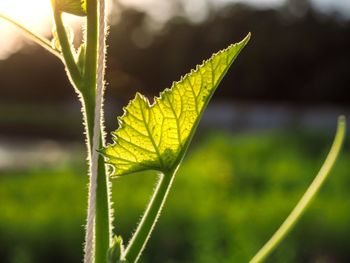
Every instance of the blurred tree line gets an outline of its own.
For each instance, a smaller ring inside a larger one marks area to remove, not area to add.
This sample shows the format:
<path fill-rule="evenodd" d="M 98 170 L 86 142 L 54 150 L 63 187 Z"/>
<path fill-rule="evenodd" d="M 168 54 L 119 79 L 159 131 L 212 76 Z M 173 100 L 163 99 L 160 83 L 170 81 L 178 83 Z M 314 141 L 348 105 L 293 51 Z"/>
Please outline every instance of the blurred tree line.
<path fill-rule="evenodd" d="M 118 5 L 119 19 L 111 26 L 109 37 L 107 80 L 109 84 L 107 97 L 124 102 L 130 99 L 137 90 L 150 96 L 157 95 L 160 90 L 170 86 L 172 80 L 177 80 L 202 60 L 208 57 L 214 52 L 242 39 L 248 32 L 252 32 L 252 40 L 234 65 L 232 71 L 225 77 L 223 87 L 216 95 L 222 98 L 244 101 L 284 102 L 297 104 L 318 103 L 347 104 L 350 100 L 349 86 L 350 80 L 349 68 L 350 48 L 350 20 L 342 19 L 336 14 L 322 14 L 315 11 L 308 1 L 291 0 L 278 9 L 261 9 L 242 4 L 229 4 L 219 8 L 209 6 L 208 16 L 202 22 L 194 22 L 180 12 L 161 26 L 156 26 L 147 13 Z M 72 100 L 72 90 L 65 76 L 64 68 L 57 59 L 39 48 L 27 48 L 0 62 L 0 102 L 42 101 L 59 102 Z"/>

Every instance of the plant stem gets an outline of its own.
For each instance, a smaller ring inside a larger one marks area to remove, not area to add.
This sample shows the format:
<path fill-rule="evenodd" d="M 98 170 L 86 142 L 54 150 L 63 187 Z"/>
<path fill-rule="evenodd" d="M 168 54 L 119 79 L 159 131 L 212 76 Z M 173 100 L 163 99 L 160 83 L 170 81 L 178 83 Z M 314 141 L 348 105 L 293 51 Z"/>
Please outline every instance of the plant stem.
<path fill-rule="evenodd" d="M 97 0 L 87 0 L 87 29 L 86 42 L 85 65 L 84 67 L 86 87 L 82 91 L 86 109 L 86 113 L 87 131 L 90 151 L 93 151 L 93 143 L 95 119 L 96 93 L 96 88 L 98 44 L 98 15 Z M 110 195 L 109 184 L 104 159 L 101 155 L 98 155 L 97 167 L 96 190 L 95 188 L 96 202 L 94 232 L 94 263 L 106 262 L 107 252 L 109 248 L 111 239 L 111 227 L 109 199 Z M 98 148 L 103 147 L 103 135 L 102 131 L 98 131 L 100 136 Z M 90 152 L 90 157 L 92 160 L 93 152 Z M 87 230 L 92 226 L 87 225 Z M 90 187 L 94 182 L 90 181 Z M 102 122 L 99 118 L 98 122 Z M 105 54 L 99 54 L 103 56 Z M 90 193 L 90 195 L 95 193 Z M 89 204 L 89 206 L 94 204 Z"/>
<path fill-rule="evenodd" d="M 33 41 L 41 46 L 57 57 L 61 59 L 62 59 L 61 53 L 56 49 L 52 47 L 50 42 L 46 39 L 39 35 L 33 32 L 21 24 L 17 22 L 9 17 L 0 13 L 0 18 L 4 19 L 18 28 L 28 37 Z"/>
<path fill-rule="evenodd" d="M 106 262 L 107 252 L 111 244 L 110 244 L 112 236 L 111 233 L 112 231 L 110 213 L 110 192 L 109 183 L 106 171 L 105 165 L 105 161 L 102 155 L 99 154 L 98 159 L 97 189 L 96 190 L 96 204 L 95 227 L 95 262 Z"/>
<path fill-rule="evenodd" d="M 85 122 L 85 131 L 87 138 L 87 144 L 89 160 L 91 165 L 94 131 L 96 95 L 98 43 L 98 15 L 97 0 L 87 0 L 87 19 L 86 42 L 84 70 L 84 75 L 82 76 L 76 64 L 62 19 L 62 14 L 56 7 L 56 0 L 51 0 L 54 12 L 54 16 L 58 38 L 61 46 L 63 56 L 71 82 L 81 95 L 83 102 L 83 111 Z M 109 199 L 109 186 L 104 159 L 99 155 L 97 161 L 97 177 L 94 183 L 90 182 L 90 187 L 96 197 L 96 203 L 88 204 L 96 207 L 90 211 L 94 211 L 88 223 L 87 229 L 92 230 L 89 234 L 90 245 L 88 263 L 92 262 L 93 257 L 95 262 L 99 263 L 106 262 L 107 251 L 109 247 L 111 238 L 111 227 Z M 103 134 L 101 129 L 97 143 L 100 149 L 103 145 Z M 94 246 L 94 254 L 92 251 Z"/>
<path fill-rule="evenodd" d="M 161 174 L 159 181 L 148 206 L 137 228 L 137 229 L 129 243 L 123 256 L 128 262 L 132 263 L 137 262 L 149 238 L 159 216 L 168 194 L 170 188 L 176 173 L 176 168 L 174 171 L 167 173 Z"/>
<path fill-rule="evenodd" d="M 97 4 L 97 0 L 86 0 L 87 15 L 86 38 L 85 62 L 85 68 L 84 66 L 85 74 L 85 78 L 89 86 L 86 91 L 90 94 L 85 94 L 94 100 L 95 102 L 96 82 L 97 61 L 98 47 L 98 21 Z M 92 109 L 94 112 L 94 107 Z"/>
<path fill-rule="evenodd" d="M 106 11 L 105 0 L 98 0 L 98 56 L 97 63 L 95 107 L 94 124 L 94 131 L 91 175 L 97 177 L 96 202 L 96 214 L 95 219 L 96 231 L 96 235 L 95 239 L 100 241 L 98 245 L 96 245 L 96 254 L 98 258 L 104 258 L 105 263 L 107 259 L 107 252 L 112 243 L 112 214 L 110 206 L 111 189 L 108 175 L 106 169 L 104 157 L 97 152 L 100 149 L 105 146 L 103 130 L 103 105 L 104 85 L 106 42 Z"/>
<path fill-rule="evenodd" d="M 52 0 L 54 17 L 56 28 L 57 34 L 61 47 L 62 52 L 64 59 L 65 64 L 67 68 L 68 74 L 69 72 L 68 77 L 70 78 L 71 82 L 73 85 L 77 90 L 81 90 L 83 84 L 83 80 L 75 61 L 74 58 L 71 48 L 71 44 L 69 43 L 65 28 L 63 24 L 62 17 L 62 13 L 56 8 L 56 4 L 55 0 Z"/>
<path fill-rule="evenodd" d="M 266 257 L 272 252 L 285 237 L 292 228 L 300 218 L 305 211 L 307 207 L 315 196 L 329 174 L 336 160 L 341 149 L 342 145 L 344 141 L 346 130 L 346 123 L 344 117 L 339 117 L 338 124 L 337 132 L 331 148 L 326 159 L 321 168 L 319 172 L 309 187 L 293 210 L 283 223 L 275 233 L 270 239 L 258 252 L 250 261 L 250 263 L 254 263 L 263 262 Z"/>
<path fill-rule="evenodd" d="M 98 160 L 98 171 L 97 178 L 96 199 L 95 224 L 94 242 L 95 246 L 95 262 L 106 262 L 106 254 L 108 249 L 110 245 L 111 234 L 109 198 L 110 195 L 109 190 L 110 192 L 109 186 L 104 159 L 100 154 Z M 91 102 L 85 103 L 87 135 L 89 145 L 89 149 L 92 149 L 93 134 L 94 118 L 94 108 L 95 104 Z M 100 147 L 102 147 L 102 142 L 103 138 L 101 131 Z"/>

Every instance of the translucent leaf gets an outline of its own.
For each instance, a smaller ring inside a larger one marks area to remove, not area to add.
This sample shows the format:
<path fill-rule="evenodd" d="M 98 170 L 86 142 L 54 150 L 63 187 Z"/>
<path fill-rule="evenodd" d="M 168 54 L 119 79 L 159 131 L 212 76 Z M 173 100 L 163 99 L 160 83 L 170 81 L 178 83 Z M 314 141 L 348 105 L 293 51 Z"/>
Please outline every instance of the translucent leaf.
<path fill-rule="evenodd" d="M 82 44 L 81 44 L 77 52 L 76 61 L 76 63 L 78 67 L 79 71 L 82 74 L 80 75 L 84 75 L 85 56 L 85 54 L 86 48 L 84 43 Z"/>
<path fill-rule="evenodd" d="M 215 54 L 209 59 L 188 74 L 181 78 L 180 82 L 174 82 L 171 89 L 166 89 L 161 93 L 159 97 L 154 98 L 154 103 L 150 104 L 147 98 L 138 93 L 134 99 L 124 109 L 124 115 L 118 119 L 119 123 L 119 128 L 113 134 L 114 143 L 106 147 L 102 152 L 107 158 L 107 163 L 111 164 L 114 168 L 113 176 L 119 176 L 145 170 L 155 170 L 163 172 L 168 172 L 176 169 L 183 158 L 204 110 L 217 87 L 232 63 L 239 53 L 249 40 L 250 34 L 244 40 L 239 43 L 230 46 L 226 49 Z"/>
<path fill-rule="evenodd" d="M 86 0 L 56 0 L 56 7 L 59 11 L 68 13 L 79 16 L 86 16 Z"/>

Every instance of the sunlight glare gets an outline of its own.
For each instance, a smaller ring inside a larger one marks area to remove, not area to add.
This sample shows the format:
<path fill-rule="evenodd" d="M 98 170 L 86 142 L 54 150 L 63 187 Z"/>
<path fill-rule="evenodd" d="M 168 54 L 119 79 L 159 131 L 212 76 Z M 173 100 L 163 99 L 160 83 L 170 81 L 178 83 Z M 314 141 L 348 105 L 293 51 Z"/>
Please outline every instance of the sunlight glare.
<path fill-rule="evenodd" d="M 49 21 L 52 13 L 51 9 L 51 5 L 50 1 L 46 0 L 26 1 L 28 0 L 0 0 L 0 12 L 5 15 L 12 18 L 20 23 L 24 25 L 33 31 L 39 34 L 47 35 L 50 33 L 52 25 Z M 13 53 L 20 49 L 23 44 L 23 37 L 15 27 L 7 22 L 0 20 L 0 59 L 4 59 Z"/>
<path fill-rule="evenodd" d="M 11 18 L 25 26 L 32 31 L 43 36 L 50 37 L 52 30 L 52 17 L 51 0 L 35 0 L 31 1 L 25 0 L 0 0 L 0 13 L 5 15 Z M 26 39 L 17 28 L 6 21 L 0 19 L 0 60 L 6 59 L 7 57 L 16 52 L 22 47 L 24 43 L 31 43 L 31 41 Z M 84 20 L 83 18 L 70 15 L 67 15 L 63 18 L 74 28 L 80 28 L 80 26 Z M 108 15 L 111 11 L 112 7 L 112 0 L 106 1 L 107 11 Z"/>

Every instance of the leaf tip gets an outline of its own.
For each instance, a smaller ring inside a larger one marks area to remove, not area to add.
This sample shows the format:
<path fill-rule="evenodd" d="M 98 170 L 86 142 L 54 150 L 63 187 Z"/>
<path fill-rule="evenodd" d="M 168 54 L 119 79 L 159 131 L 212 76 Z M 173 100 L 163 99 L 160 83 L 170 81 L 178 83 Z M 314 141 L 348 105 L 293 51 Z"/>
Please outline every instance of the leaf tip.
<path fill-rule="evenodd" d="M 346 132 L 346 117 L 344 115 L 340 115 L 338 118 L 337 130 L 337 134 L 340 134 L 341 138 L 342 136 L 342 140 L 343 142 Z"/>
<path fill-rule="evenodd" d="M 251 37 L 251 32 L 248 32 L 248 33 L 245 38 L 241 41 L 242 43 L 247 44 L 249 41 Z"/>
<path fill-rule="evenodd" d="M 247 44 L 250 40 L 251 36 L 251 32 L 247 32 L 249 33 L 243 38 L 245 39 L 243 39 L 239 42 L 235 44 L 232 45 L 236 46 L 239 46 L 241 50 L 242 49 L 247 45 Z"/>
<path fill-rule="evenodd" d="M 346 126 L 346 117 L 344 115 L 340 115 L 338 118 L 338 124 L 342 126 Z"/>

